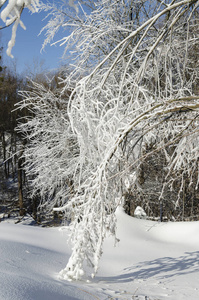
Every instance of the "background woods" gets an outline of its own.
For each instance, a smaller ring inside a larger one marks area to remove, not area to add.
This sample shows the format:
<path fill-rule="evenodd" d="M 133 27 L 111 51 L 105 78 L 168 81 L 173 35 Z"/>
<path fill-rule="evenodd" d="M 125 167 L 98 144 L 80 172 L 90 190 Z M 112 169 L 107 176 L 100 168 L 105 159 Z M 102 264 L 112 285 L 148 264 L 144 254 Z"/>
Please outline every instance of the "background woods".
<path fill-rule="evenodd" d="M 16 130 L 17 123 L 23 120 L 22 122 L 26 122 L 28 118 L 34 115 L 32 112 L 28 112 L 25 108 L 20 110 L 16 109 L 17 105 L 22 99 L 20 91 L 25 89 L 31 91 L 32 89 L 32 79 L 47 87 L 49 86 L 49 80 L 44 72 L 40 73 L 30 74 L 31 78 L 24 75 L 19 76 L 12 68 L 6 67 L 1 58 L 0 77 L 0 219 L 11 217 L 19 217 L 19 220 L 27 214 L 32 216 L 35 222 L 49 225 L 52 224 L 60 223 L 60 216 L 58 219 L 58 214 L 54 213 L 51 211 L 47 215 L 44 209 L 39 209 L 40 199 L 39 193 L 33 196 L 30 195 L 31 189 L 28 179 L 32 178 L 28 178 L 23 167 L 25 160 L 23 156 L 24 149 L 29 141 Z M 56 74 L 49 74 L 52 79 L 50 84 L 52 91 L 58 89 L 58 77 L 60 72 L 58 70 Z"/>
<path fill-rule="evenodd" d="M 23 202 L 21 197 L 19 202 L 19 195 L 20 192 L 22 198 L 22 182 L 25 178 L 22 179 L 22 171 L 20 165 L 19 166 L 20 159 L 19 155 L 20 139 L 19 135 L 16 134 L 15 129 L 17 122 L 17 120 L 20 116 L 20 112 L 13 112 L 15 105 L 20 99 L 18 92 L 23 86 L 23 81 L 16 75 L 14 71 L 9 69 L 3 65 L 1 60 L 1 70 L 0 93 L 0 161 L 1 183 L 1 216 L 8 215 L 20 207 L 22 208 Z M 19 192 L 18 194 L 18 181 L 19 183 Z M 19 213 L 22 214 L 22 211 Z"/>

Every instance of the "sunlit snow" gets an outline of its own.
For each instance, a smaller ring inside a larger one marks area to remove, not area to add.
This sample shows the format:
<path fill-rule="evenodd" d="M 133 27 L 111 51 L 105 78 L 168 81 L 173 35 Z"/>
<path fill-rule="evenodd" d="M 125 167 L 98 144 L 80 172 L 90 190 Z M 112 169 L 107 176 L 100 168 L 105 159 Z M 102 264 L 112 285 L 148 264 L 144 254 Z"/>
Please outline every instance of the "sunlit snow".
<path fill-rule="evenodd" d="M 43 228 L 4 222 L 0 222 L 0 300 L 7 300 L 15 299 L 26 300 L 73 300 L 116 299 L 161 300 L 165 299 L 174 300 L 193 300 L 198 299 L 199 287 L 199 222 L 173 223 L 161 223 L 133 218 L 124 214 L 123 210 L 119 209 L 117 213 L 118 225 L 117 236 L 121 241 L 114 246 L 114 241 L 112 237 L 107 237 L 104 246 L 104 251 L 97 276 L 93 279 L 86 277 L 81 281 L 71 282 L 60 280 L 58 276 L 59 272 L 65 265 L 71 253 L 70 246 L 66 243 L 69 228 Z"/>

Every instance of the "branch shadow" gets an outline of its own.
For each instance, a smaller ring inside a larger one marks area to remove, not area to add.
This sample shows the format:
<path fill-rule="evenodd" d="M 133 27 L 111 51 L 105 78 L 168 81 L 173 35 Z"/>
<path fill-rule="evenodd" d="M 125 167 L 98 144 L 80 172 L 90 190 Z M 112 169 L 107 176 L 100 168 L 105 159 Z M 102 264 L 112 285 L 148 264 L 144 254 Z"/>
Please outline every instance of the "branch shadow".
<path fill-rule="evenodd" d="M 160 280 L 161 279 L 171 278 L 174 276 L 180 276 L 188 274 L 193 273 L 199 272 L 199 250 L 194 252 L 185 252 L 184 255 L 177 258 L 172 257 L 168 257 L 158 258 L 154 260 L 141 262 L 136 265 L 129 267 L 124 269 L 124 274 L 116 276 L 111 277 L 96 277 L 96 279 L 100 281 L 102 280 L 111 283 L 118 282 L 122 283 L 127 282 L 131 282 L 136 279 L 140 279 L 144 280 L 149 279 L 155 277 Z"/>

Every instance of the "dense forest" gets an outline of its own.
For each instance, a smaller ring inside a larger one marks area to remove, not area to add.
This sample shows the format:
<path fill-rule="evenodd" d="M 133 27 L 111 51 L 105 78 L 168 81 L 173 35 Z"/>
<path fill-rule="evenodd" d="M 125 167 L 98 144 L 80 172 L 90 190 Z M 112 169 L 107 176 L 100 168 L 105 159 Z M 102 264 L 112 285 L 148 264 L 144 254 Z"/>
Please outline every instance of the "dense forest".
<path fill-rule="evenodd" d="M 45 208 L 39 207 L 40 201 L 39 195 L 34 197 L 31 196 L 31 188 L 29 182 L 30 178 L 28 178 L 24 169 L 23 170 L 24 158 L 22 157 L 24 148 L 27 142 L 25 138 L 21 134 L 16 131 L 17 122 L 23 119 L 23 123 L 31 114 L 25 110 L 18 110 L 15 105 L 23 99 L 18 92 L 25 89 L 31 90 L 31 80 L 33 80 L 47 86 L 47 78 L 44 73 L 37 73 L 26 75 L 19 75 L 10 67 L 4 66 L 2 56 L 0 56 L 0 219 L 15 218 L 16 222 L 20 222 L 24 216 L 29 215 L 34 219 L 36 224 L 47 226 L 55 225 L 61 223 L 61 213 L 58 214 L 52 211 L 46 212 Z M 51 75 L 49 71 L 49 74 L 52 78 L 51 83 L 51 89 L 55 90 L 58 84 L 58 77 L 60 72 L 59 70 Z"/>

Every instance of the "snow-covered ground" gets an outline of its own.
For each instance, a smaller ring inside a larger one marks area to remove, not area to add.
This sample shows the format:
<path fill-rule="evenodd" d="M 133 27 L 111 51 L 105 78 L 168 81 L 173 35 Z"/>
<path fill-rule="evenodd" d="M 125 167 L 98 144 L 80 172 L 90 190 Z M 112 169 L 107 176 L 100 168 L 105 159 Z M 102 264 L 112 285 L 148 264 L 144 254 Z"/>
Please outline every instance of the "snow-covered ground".
<path fill-rule="evenodd" d="M 180 300 L 194 300 L 199 299 L 199 222 L 173 223 L 161 223 L 136 219 L 125 215 L 121 208 L 117 212 L 118 224 L 117 236 L 121 241 L 114 246 L 114 241 L 112 237 L 108 237 L 104 244 L 104 253 L 100 263 L 99 271 L 95 279 L 88 281 L 86 279 L 78 282 L 71 282 L 63 281 L 58 278 L 58 272 L 64 267 L 71 252 L 70 246 L 66 244 L 68 229 L 52 228 L 45 228 L 0 222 L 0 300 L 73 300 L 116 299 L 159 300 L 163 299 Z"/>

